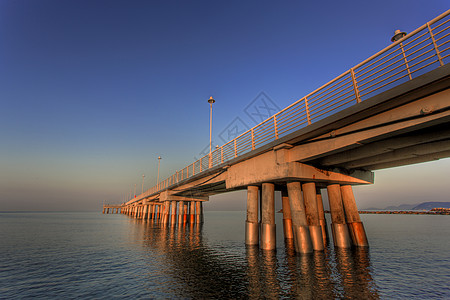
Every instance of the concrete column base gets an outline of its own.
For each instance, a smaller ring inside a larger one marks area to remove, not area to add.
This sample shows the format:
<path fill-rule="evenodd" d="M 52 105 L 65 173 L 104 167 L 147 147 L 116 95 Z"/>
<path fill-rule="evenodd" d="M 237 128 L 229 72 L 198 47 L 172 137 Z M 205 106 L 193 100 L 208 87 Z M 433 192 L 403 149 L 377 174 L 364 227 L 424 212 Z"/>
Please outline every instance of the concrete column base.
<path fill-rule="evenodd" d="M 348 224 L 349 229 L 354 245 L 360 247 L 367 247 L 369 246 L 367 238 L 364 227 L 362 222 L 354 222 Z"/>
<path fill-rule="evenodd" d="M 246 221 L 245 234 L 246 242 L 245 240 L 246 245 L 258 245 L 259 243 L 259 223 L 254 222 L 250 222 Z"/>
<path fill-rule="evenodd" d="M 201 215 L 197 214 L 196 217 L 196 222 L 197 224 L 201 224 L 202 222 L 202 220 Z"/>
<path fill-rule="evenodd" d="M 309 230 L 310 232 L 312 245 L 314 250 L 317 251 L 323 251 L 324 249 L 322 233 L 322 229 L 320 225 L 311 225 L 309 226 Z"/>
<path fill-rule="evenodd" d="M 180 226 L 183 222 L 183 216 L 184 215 L 180 214 L 178 216 L 178 224 L 180 224 Z"/>
<path fill-rule="evenodd" d="M 195 224 L 195 219 L 196 221 L 195 216 L 194 214 L 190 214 L 189 224 L 190 223 L 191 224 Z"/>
<path fill-rule="evenodd" d="M 266 250 L 275 250 L 276 248 L 276 225 L 274 224 L 267 224 L 261 223 L 261 237 L 260 248 Z"/>
<path fill-rule="evenodd" d="M 171 225 L 176 225 L 176 223 L 177 215 L 173 214 L 171 216 Z"/>
<path fill-rule="evenodd" d="M 283 223 L 284 237 L 286 239 L 292 239 L 294 238 L 292 226 L 292 219 L 283 219 Z"/>
<path fill-rule="evenodd" d="M 311 240 L 310 231 L 308 226 L 304 225 L 300 226 L 294 226 L 293 230 L 294 232 L 294 239 L 295 239 L 294 243 L 296 252 L 305 254 L 313 252 L 313 248 Z"/>
<path fill-rule="evenodd" d="M 334 246 L 342 248 L 351 248 L 352 242 L 351 244 L 351 239 L 349 233 L 347 224 L 337 224 L 333 223 L 331 227 L 332 227 L 332 232 L 334 244 Z"/>

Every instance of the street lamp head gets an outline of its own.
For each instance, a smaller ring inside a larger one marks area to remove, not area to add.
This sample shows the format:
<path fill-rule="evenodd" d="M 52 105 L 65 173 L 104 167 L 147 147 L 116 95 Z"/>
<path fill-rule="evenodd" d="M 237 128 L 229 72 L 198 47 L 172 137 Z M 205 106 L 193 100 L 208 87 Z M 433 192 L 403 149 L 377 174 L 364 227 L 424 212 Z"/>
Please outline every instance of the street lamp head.
<path fill-rule="evenodd" d="M 215 101 L 212 96 L 208 99 L 208 103 L 213 104 L 211 103 L 215 103 Z"/>
<path fill-rule="evenodd" d="M 158 158 L 160 161 L 161 157 L 161 156 L 159 156 Z"/>
<path fill-rule="evenodd" d="M 407 33 L 405 32 L 399 31 L 401 30 L 396 30 L 393 37 L 391 38 L 391 42 L 395 42 L 399 40 L 405 36 L 406 36 Z"/>

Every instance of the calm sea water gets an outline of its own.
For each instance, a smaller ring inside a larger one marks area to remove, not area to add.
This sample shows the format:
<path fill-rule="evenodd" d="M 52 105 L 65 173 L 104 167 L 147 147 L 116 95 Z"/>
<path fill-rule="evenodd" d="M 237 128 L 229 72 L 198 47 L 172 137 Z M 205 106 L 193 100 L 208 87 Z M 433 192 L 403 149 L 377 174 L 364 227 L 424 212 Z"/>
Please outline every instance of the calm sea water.
<path fill-rule="evenodd" d="M 103 215 L 99 213 L 0 213 L 0 299 L 48 298 L 67 299 L 153 298 L 176 299 L 248 298 L 353 299 L 433 299 L 450 299 L 450 216 L 406 215 L 361 215 L 370 241 L 370 250 L 337 251 L 330 245 L 325 252 L 307 256 L 295 255 L 292 247 L 284 242 L 282 235 L 282 225 L 277 225 L 278 248 L 275 253 L 244 247 L 244 212 L 205 212 L 205 224 L 201 226 L 178 228 L 164 228 L 121 215 Z M 282 224 L 281 215 L 277 214 L 277 224 Z"/>

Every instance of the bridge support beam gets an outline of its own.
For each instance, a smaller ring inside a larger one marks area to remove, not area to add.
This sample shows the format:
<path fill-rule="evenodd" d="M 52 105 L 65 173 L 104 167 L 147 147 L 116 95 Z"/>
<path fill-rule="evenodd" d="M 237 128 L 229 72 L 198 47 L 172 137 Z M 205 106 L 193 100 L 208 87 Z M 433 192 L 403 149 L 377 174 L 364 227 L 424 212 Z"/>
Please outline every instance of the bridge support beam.
<path fill-rule="evenodd" d="M 261 241 L 260 248 L 266 250 L 276 250 L 276 236 L 275 213 L 274 190 L 274 183 L 262 183 L 262 201 L 261 208 L 262 212 L 261 229 Z"/>
<path fill-rule="evenodd" d="M 338 184 L 332 184 L 327 186 L 328 198 L 329 200 L 330 210 L 332 221 L 332 231 L 334 246 L 342 248 L 351 248 L 351 241 L 347 225 L 345 221 L 344 207 L 343 206 L 340 185 Z"/>
<path fill-rule="evenodd" d="M 342 198 L 349 230 L 354 244 L 356 246 L 363 247 L 367 247 L 369 246 L 367 238 L 363 224 L 360 219 L 351 185 L 342 185 L 341 190 Z"/>
<path fill-rule="evenodd" d="M 322 230 L 320 226 L 318 209 L 317 206 L 317 202 L 316 187 L 314 182 L 310 182 L 302 184 L 303 194 L 305 206 L 307 220 L 310 232 L 313 249 L 317 251 L 323 251 L 324 249 L 322 234 Z"/>
<path fill-rule="evenodd" d="M 292 221 L 291 208 L 289 202 L 289 198 L 287 194 L 287 190 L 284 189 L 282 192 L 282 202 L 283 222 L 283 226 L 284 238 L 287 239 L 293 239 Z"/>
<path fill-rule="evenodd" d="M 303 253 L 313 253 L 313 248 L 311 240 L 309 228 L 307 224 L 304 201 L 303 199 L 300 182 L 288 182 L 287 185 L 288 192 L 289 202 L 291 209 L 291 213 L 293 225 L 294 241 L 296 252 Z"/>
<path fill-rule="evenodd" d="M 322 233 L 323 242 L 324 248 L 327 243 L 329 239 L 327 227 L 327 224 L 324 212 L 322 195 L 321 192 L 320 188 L 316 188 L 317 205 L 319 216 L 319 223 L 321 227 Z"/>
<path fill-rule="evenodd" d="M 259 190 L 258 186 L 247 186 L 247 215 L 245 231 L 246 245 L 259 245 L 259 234 L 258 211 L 258 196 Z"/>

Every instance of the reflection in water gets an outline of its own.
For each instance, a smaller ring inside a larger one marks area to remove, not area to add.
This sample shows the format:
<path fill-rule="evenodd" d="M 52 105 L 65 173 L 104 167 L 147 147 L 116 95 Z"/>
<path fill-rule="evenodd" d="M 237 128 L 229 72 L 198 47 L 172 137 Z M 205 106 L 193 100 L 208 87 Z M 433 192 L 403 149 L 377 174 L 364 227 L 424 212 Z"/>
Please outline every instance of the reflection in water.
<path fill-rule="evenodd" d="M 346 250 L 327 248 L 325 252 L 315 252 L 310 255 L 296 255 L 292 242 L 286 239 L 285 248 L 279 248 L 275 251 L 266 251 L 254 246 L 237 245 L 231 248 L 228 244 L 209 246 L 202 233 L 202 225 L 168 226 L 163 227 L 157 224 L 134 220 L 133 238 L 147 249 L 151 254 L 145 263 L 149 265 L 160 264 L 160 282 L 155 281 L 155 274 L 149 275 L 151 295 L 155 296 L 155 288 L 159 297 L 202 298 L 248 298 L 252 299 L 271 298 L 330 299 L 340 298 L 359 299 L 379 299 L 376 287 L 370 273 L 371 269 L 368 249 L 356 249 Z"/>

